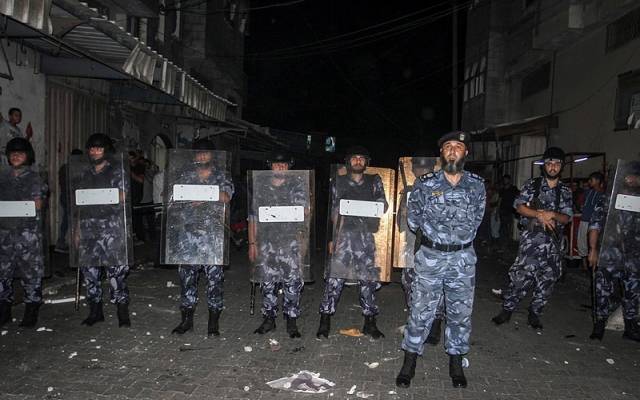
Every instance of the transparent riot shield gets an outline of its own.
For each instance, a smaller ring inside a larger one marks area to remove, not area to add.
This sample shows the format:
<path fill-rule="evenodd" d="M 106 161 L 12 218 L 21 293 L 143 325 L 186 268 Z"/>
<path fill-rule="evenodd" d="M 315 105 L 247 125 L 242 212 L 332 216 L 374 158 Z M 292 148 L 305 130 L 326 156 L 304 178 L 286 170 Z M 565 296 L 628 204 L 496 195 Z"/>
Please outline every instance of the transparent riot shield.
<path fill-rule="evenodd" d="M 42 278 L 45 272 L 47 249 L 44 242 L 44 210 L 48 187 L 35 167 L 27 166 L 17 169 L 2 164 L 0 168 L 0 230 L 0 278 L 31 278 L 38 277 Z"/>
<path fill-rule="evenodd" d="M 638 266 L 640 257 L 640 161 L 630 161 L 618 160 L 615 176 L 610 185 L 611 193 L 608 199 L 608 209 L 605 226 L 601 234 L 601 245 L 598 264 L 599 268 L 616 269 L 623 269 L 631 262 Z"/>
<path fill-rule="evenodd" d="M 165 179 L 162 245 L 161 250 L 161 263 L 177 265 L 227 265 L 229 252 L 229 222 L 230 210 L 228 202 L 233 194 L 233 185 L 231 181 L 229 153 L 221 151 L 173 149 L 168 153 L 167 166 L 165 170 Z"/>
<path fill-rule="evenodd" d="M 413 268 L 414 264 L 414 255 L 415 235 L 409 229 L 407 225 L 407 207 L 410 196 L 415 180 L 427 173 L 438 171 L 440 168 L 440 161 L 438 157 L 403 157 L 399 159 L 398 172 L 398 181 L 396 195 L 396 222 L 394 232 L 393 266 L 397 268 Z"/>
<path fill-rule="evenodd" d="M 390 280 L 392 255 L 391 251 L 393 222 L 395 172 L 391 169 L 370 167 L 366 168 L 363 181 L 356 183 L 343 165 L 334 165 L 331 172 L 329 208 L 328 213 L 330 227 L 327 248 L 329 254 L 327 258 L 326 276 L 354 280 L 381 281 L 387 282 Z"/>
<path fill-rule="evenodd" d="M 129 191 L 129 167 L 128 158 L 122 153 L 106 154 L 103 161 L 96 164 L 90 161 L 87 155 L 70 156 L 68 166 L 70 245 L 70 267 L 95 267 L 133 264 L 133 250 L 131 228 L 131 207 Z"/>
<path fill-rule="evenodd" d="M 311 280 L 310 260 L 311 256 L 310 239 L 313 214 L 311 203 L 313 188 L 313 171 L 301 170 L 277 171 L 266 170 L 262 171 L 251 171 L 248 175 L 249 200 L 248 202 L 249 228 L 256 243 L 256 254 L 250 254 L 252 269 L 252 282 L 279 282 L 295 279 Z"/>

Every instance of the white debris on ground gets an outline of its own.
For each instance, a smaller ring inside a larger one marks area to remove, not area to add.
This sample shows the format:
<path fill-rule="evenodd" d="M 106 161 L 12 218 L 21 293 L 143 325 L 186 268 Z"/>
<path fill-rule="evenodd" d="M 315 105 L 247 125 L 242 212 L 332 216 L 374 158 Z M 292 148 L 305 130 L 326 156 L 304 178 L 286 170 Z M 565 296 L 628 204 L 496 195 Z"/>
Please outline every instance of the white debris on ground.
<path fill-rule="evenodd" d="M 616 362 L 613 359 L 609 358 L 607 358 L 606 361 L 608 363 L 611 365 L 612 365 Z"/>
<path fill-rule="evenodd" d="M 368 368 L 373 369 L 377 368 L 380 364 L 377 362 L 375 362 L 369 363 L 366 362 L 364 363 Z"/>
<path fill-rule="evenodd" d="M 54 299 L 48 299 L 44 300 L 45 305 L 46 304 L 61 304 L 75 302 L 75 297 L 66 297 L 68 298 Z M 80 296 L 80 300 L 84 300 L 86 296 Z"/>
<path fill-rule="evenodd" d="M 356 397 L 366 399 L 370 397 L 376 396 L 374 395 L 376 394 L 367 393 L 359 391 L 359 392 L 356 393 Z"/>
<path fill-rule="evenodd" d="M 356 389 L 356 385 L 353 385 L 347 393 L 347 394 L 352 395 L 354 394 Z"/>
<path fill-rule="evenodd" d="M 244 346 L 244 351 L 247 352 L 252 352 L 252 350 L 253 350 L 251 346 Z"/>
<path fill-rule="evenodd" d="M 168 288 L 177 287 L 177 285 L 176 285 L 171 281 L 167 281 L 166 283 L 166 287 Z"/>
<path fill-rule="evenodd" d="M 280 350 L 281 348 L 281 347 L 278 341 L 274 339 L 269 339 L 269 341 L 268 341 L 271 351 L 275 352 Z"/>
<path fill-rule="evenodd" d="M 335 383 L 323 378 L 321 378 L 319 373 L 303 370 L 299 371 L 299 372 L 288 377 L 285 377 L 265 383 L 272 388 L 305 393 L 324 393 L 334 387 Z"/>
<path fill-rule="evenodd" d="M 8 330 L 4 330 L 0 332 L 0 335 L 3 336 L 7 334 L 8 332 Z"/>
<path fill-rule="evenodd" d="M 79 354 L 76 352 L 72 352 L 68 357 L 68 359 L 71 359 L 77 356 Z"/>

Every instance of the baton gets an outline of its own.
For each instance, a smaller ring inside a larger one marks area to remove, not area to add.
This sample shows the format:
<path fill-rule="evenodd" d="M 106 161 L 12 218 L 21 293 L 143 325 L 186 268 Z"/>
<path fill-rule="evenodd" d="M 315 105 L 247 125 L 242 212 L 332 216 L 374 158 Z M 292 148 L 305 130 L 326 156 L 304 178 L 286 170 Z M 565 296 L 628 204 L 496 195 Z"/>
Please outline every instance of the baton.
<path fill-rule="evenodd" d="M 596 274 L 596 270 L 597 266 L 591 268 L 592 272 L 591 273 L 591 291 L 592 321 L 595 325 L 597 319 L 596 312 L 597 305 Z"/>
<path fill-rule="evenodd" d="M 253 282 L 251 282 L 250 307 L 250 315 L 254 316 L 255 306 L 255 300 L 256 288 L 256 284 Z"/>
<path fill-rule="evenodd" d="M 80 293 L 81 285 L 80 281 L 81 277 L 80 266 L 77 266 L 76 277 L 75 303 L 74 307 L 76 312 L 79 311 Z"/>

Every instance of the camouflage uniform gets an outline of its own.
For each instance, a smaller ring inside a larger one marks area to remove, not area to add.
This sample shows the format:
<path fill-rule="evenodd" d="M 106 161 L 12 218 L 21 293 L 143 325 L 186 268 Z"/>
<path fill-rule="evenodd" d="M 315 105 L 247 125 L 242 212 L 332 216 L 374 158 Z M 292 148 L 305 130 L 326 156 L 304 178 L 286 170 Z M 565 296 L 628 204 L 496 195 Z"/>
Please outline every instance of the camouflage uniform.
<path fill-rule="evenodd" d="M 339 175 L 331 186 L 332 221 L 337 221 L 336 235 L 334 239 L 334 246 L 329 274 L 326 278 L 323 298 L 320 307 L 320 314 L 335 314 L 336 305 L 340 297 L 346 279 L 358 280 L 360 287 L 360 303 L 364 316 L 374 316 L 378 314 L 378 308 L 375 302 L 375 291 L 381 287 L 379 281 L 379 268 L 375 266 L 375 246 L 374 233 L 377 229 L 380 220 L 372 218 L 339 215 L 339 202 L 343 199 L 383 202 L 386 210 L 387 206 L 383 183 L 379 175 L 370 175 L 365 174 L 360 182 L 353 181 L 349 175 Z"/>
<path fill-rule="evenodd" d="M 209 309 L 213 311 L 221 311 L 223 307 L 223 285 L 224 279 L 223 266 L 219 265 L 180 265 L 178 269 L 181 285 L 181 309 L 193 309 L 198 302 L 198 285 L 199 275 L 202 271 L 207 279 L 207 304 Z M 182 219 L 183 232 L 185 236 L 180 242 L 180 246 L 185 246 L 179 252 L 185 254 L 197 254 L 212 248 L 212 244 L 208 242 L 209 238 L 206 234 L 209 230 L 201 224 L 208 224 L 210 221 L 200 221 L 194 214 L 199 214 L 193 210 L 199 205 L 190 202 L 180 206 L 185 208 L 181 211 L 174 211 L 174 215 L 179 215 Z M 228 194 L 231 199 L 234 193 L 234 186 L 231 180 L 224 171 L 213 170 L 208 178 L 204 180 L 199 178 L 197 171 L 189 171 L 184 173 L 179 181 L 204 185 L 218 185 L 220 191 Z M 214 240 L 225 240 L 222 236 Z"/>
<path fill-rule="evenodd" d="M 406 267 L 402 269 L 401 280 L 402 285 L 405 296 L 405 301 L 407 308 L 411 305 L 411 288 L 415 277 L 414 260 L 415 235 L 408 228 L 407 222 L 408 216 L 407 210 L 408 206 L 408 198 L 410 198 L 410 194 L 413 189 L 413 185 L 409 185 L 404 188 L 398 208 L 397 223 L 398 232 L 402 232 L 407 228 L 407 245 L 404 249 L 406 254 L 402 254 Z M 444 319 L 444 296 L 437 306 L 436 315 L 435 319 Z"/>
<path fill-rule="evenodd" d="M 42 220 L 42 214 L 36 209 L 36 217 L 16 218 L 0 218 L 0 302 L 12 303 L 14 298 L 12 282 L 15 277 L 20 279 L 25 295 L 25 303 L 42 304 L 42 279 L 44 271 L 44 262 Z M 0 193 L 0 201 L 31 201 L 36 199 L 45 200 L 48 190 L 48 186 L 41 178 L 37 172 L 28 167 L 23 167 L 16 169 L 5 167 L 0 170 L 0 185 L 3 189 Z"/>
<path fill-rule="evenodd" d="M 122 255 L 127 254 L 127 238 L 125 233 L 124 219 L 120 212 L 116 212 L 111 206 L 99 205 L 82 206 L 82 214 L 77 222 L 79 226 L 78 263 L 81 268 L 87 290 L 87 301 L 93 303 L 102 303 L 102 267 L 106 268 L 106 276 L 110 286 L 110 302 L 114 304 L 129 304 L 129 292 L 126 280 L 129 272 L 129 265 L 122 263 Z M 92 166 L 88 167 L 80 178 L 83 189 L 112 188 L 117 188 L 121 191 L 128 187 L 128 176 L 124 175 L 122 170 L 106 158 L 106 165 L 99 172 Z"/>
<path fill-rule="evenodd" d="M 595 314 L 597 319 L 606 321 L 611 313 L 618 305 L 613 302 L 616 281 L 620 282 L 623 288 L 623 296 L 622 303 L 624 320 L 636 320 L 638 316 L 638 308 L 640 304 L 640 213 L 622 210 L 616 210 L 613 216 L 616 220 L 607 222 L 616 224 L 615 231 L 621 235 L 620 240 L 616 240 L 619 245 L 601 249 L 599 264 L 595 274 L 596 294 L 596 307 Z M 607 218 L 607 213 L 609 200 L 608 196 L 601 196 L 594 209 L 589 225 L 589 230 L 595 230 L 603 232 Z"/>
<path fill-rule="evenodd" d="M 438 307 L 444 294 L 446 315 L 445 344 L 446 352 L 451 355 L 466 354 L 469 350 L 469 338 L 471 331 L 471 317 L 475 284 L 475 265 L 477 260 L 474 249 L 471 245 L 484 214 L 486 195 L 482 178 L 465 171 L 457 186 L 453 186 L 446 180 L 443 170 L 422 176 L 415 186 L 408 203 L 408 225 L 413 232 L 422 231 L 423 237 L 434 243 L 442 245 L 470 245 L 462 250 L 443 251 L 422 245 L 415 256 L 415 276 L 412 284 L 410 314 L 405 330 L 402 348 L 409 353 L 422 354 L 425 341 L 435 318 Z"/>
<path fill-rule="evenodd" d="M 521 217 L 520 225 L 528 228 L 521 232 L 518 255 L 509 272 L 510 284 L 504 295 L 503 309 L 510 312 L 514 311 L 533 284 L 533 297 L 529 309 L 532 314 L 539 315 L 550 297 L 555 283 L 561 273 L 561 243 L 545 231 L 536 219 Z M 514 202 L 514 208 L 522 204 L 526 204 L 534 200 L 535 188 L 535 179 L 541 179 L 539 198 L 542 209 L 552 210 L 569 216 L 573 216 L 572 205 L 572 196 L 569 188 L 559 181 L 557 188 L 560 192 L 558 209 L 554 210 L 556 201 L 556 191 L 548 186 L 547 180 L 543 178 L 534 178 L 527 182 Z M 563 231 L 563 226 L 556 222 L 555 236 L 562 239 Z"/>
<path fill-rule="evenodd" d="M 248 219 L 257 225 L 257 233 L 258 255 L 256 270 L 256 275 L 260 282 L 263 299 L 262 313 L 264 317 L 276 318 L 278 309 L 278 298 L 277 291 L 281 282 L 284 294 L 283 310 L 284 314 L 291 318 L 298 318 L 300 314 L 300 298 L 304 283 L 304 276 L 301 263 L 308 246 L 305 242 L 309 238 L 299 237 L 295 228 L 282 226 L 295 224 L 300 225 L 304 223 L 258 223 L 258 216 L 251 214 Z M 290 177 L 280 186 L 275 186 L 266 182 L 261 188 L 253 187 L 254 195 L 259 194 L 259 204 L 266 206 L 301 206 L 308 207 L 308 193 L 303 184 L 297 177 Z"/>

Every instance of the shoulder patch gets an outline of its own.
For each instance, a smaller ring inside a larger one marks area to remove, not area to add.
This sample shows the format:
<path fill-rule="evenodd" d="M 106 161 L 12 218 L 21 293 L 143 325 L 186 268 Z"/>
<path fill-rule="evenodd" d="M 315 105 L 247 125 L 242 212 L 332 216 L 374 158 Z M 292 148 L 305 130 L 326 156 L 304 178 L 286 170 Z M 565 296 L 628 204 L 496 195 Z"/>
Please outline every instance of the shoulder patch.
<path fill-rule="evenodd" d="M 424 182 L 434 177 L 435 175 L 434 173 L 430 172 L 419 177 L 420 180 Z"/>
<path fill-rule="evenodd" d="M 474 173 L 469 173 L 469 176 L 472 178 L 477 180 L 481 182 L 484 182 L 484 178 Z"/>

